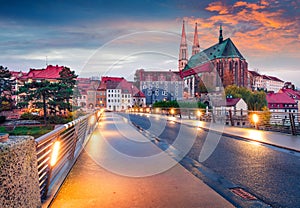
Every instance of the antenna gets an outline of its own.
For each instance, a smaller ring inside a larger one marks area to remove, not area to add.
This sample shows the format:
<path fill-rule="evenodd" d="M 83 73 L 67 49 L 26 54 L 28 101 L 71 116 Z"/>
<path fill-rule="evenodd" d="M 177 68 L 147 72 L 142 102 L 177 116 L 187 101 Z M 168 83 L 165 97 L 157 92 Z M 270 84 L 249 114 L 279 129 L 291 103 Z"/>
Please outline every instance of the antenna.
<path fill-rule="evenodd" d="M 48 66 L 48 59 L 46 55 L 46 66 Z"/>

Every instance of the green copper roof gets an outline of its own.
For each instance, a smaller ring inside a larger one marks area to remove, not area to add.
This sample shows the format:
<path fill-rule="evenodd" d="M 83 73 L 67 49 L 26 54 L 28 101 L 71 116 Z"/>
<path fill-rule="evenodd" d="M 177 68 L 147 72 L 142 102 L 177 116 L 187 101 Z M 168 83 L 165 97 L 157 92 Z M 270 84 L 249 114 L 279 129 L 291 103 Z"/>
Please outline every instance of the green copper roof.
<path fill-rule="evenodd" d="M 245 59 L 242 55 L 238 50 L 230 38 L 229 38 L 219 43 L 218 43 L 208 48 L 203 51 L 192 56 L 183 70 L 184 71 L 195 67 L 204 63 L 212 60 L 218 58 L 236 58 Z"/>

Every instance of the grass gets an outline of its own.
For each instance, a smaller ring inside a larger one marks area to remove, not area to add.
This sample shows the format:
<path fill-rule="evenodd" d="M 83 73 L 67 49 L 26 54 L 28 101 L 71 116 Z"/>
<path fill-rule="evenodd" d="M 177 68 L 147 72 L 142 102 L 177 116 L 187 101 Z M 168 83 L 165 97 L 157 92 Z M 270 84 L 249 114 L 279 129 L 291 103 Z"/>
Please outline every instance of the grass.
<path fill-rule="evenodd" d="M 0 132 L 5 133 L 9 133 L 11 135 L 29 135 L 35 137 L 33 138 L 37 138 L 53 130 L 55 128 L 52 126 L 40 126 L 42 127 L 36 126 L 32 127 L 22 126 L 17 126 L 14 130 L 10 131 L 7 131 L 5 127 L 0 127 Z"/>

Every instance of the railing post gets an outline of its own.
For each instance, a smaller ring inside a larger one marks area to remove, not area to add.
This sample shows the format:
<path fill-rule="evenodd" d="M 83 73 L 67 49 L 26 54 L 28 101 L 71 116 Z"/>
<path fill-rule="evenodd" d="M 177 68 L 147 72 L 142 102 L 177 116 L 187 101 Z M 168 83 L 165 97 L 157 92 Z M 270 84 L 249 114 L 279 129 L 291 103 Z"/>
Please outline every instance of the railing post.
<path fill-rule="evenodd" d="M 216 123 L 215 114 L 215 108 L 213 108 L 212 111 L 211 116 L 212 114 L 212 122 L 215 123 Z"/>
<path fill-rule="evenodd" d="M 293 113 L 289 113 L 289 116 L 291 128 L 291 133 L 292 135 L 296 135 L 296 129 L 295 122 L 294 118 Z"/>
<path fill-rule="evenodd" d="M 81 121 L 79 123 L 75 124 L 74 129 L 74 134 L 72 147 L 69 155 L 68 158 L 70 160 L 74 159 L 75 155 L 76 146 L 77 146 L 78 137 L 78 133 Z"/>
<path fill-rule="evenodd" d="M 231 124 L 231 126 L 234 126 L 234 123 L 232 114 L 232 110 L 230 108 L 229 113 L 229 117 Z"/>

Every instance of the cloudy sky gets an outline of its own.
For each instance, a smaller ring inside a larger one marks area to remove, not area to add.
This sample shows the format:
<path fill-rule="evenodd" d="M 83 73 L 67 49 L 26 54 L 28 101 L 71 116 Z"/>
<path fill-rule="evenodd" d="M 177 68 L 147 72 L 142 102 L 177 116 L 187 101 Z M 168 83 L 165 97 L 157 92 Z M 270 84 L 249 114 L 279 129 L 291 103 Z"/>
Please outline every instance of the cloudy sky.
<path fill-rule="evenodd" d="M 299 24 L 300 20 L 299 10 L 300 0 L 279 0 L 237 1 L 228 0 L 220 1 L 196 0 L 164 0 L 124 1 L 102 0 L 94 1 L 72 0 L 58 1 L 60 0 L 18 1 L 0 0 L 1 4 L 0 11 L 0 65 L 6 66 L 10 69 L 26 71 L 30 68 L 44 68 L 47 60 L 47 64 L 69 66 L 81 76 L 99 76 L 106 75 L 121 76 L 131 79 L 134 72 L 137 68 L 144 68 L 150 70 L 177 70 L 178 58 L 182 20 L 186 20 L 186 31 L 190 42 L 189 51 L 190 54 L 195 21 L 198 24 L 199 41 L 202 50 L 218 42 L 218 30 L 219 24 L 223 24 L 223 38 L 230 37 L 248 62 L 251 70 L 255 69 L 262 73 L 276 76 L 287 81 L 292 81 L 300 87 L 300 28 Z"/>

